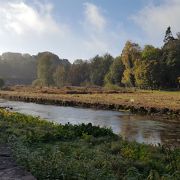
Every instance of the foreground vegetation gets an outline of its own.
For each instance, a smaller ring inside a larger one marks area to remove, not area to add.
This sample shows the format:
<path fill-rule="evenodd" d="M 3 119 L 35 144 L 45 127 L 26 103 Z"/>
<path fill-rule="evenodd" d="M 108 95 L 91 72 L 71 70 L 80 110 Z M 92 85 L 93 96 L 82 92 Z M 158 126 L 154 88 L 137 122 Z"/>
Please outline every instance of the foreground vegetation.
<path fill-rule="evenodd" d="M 180 149 L 176 148 L 162 146 L 156 147 L 148 145 L 125 141 L 116 135 L 109 129 L 92 126 L 91 124 L 71 125 L 72 124 L 59 125 L 37 118 L 16 113 L 8 112 L 4 110 L 0 110 L 0 140 L 9 144 L 13 151 L 14 156 L 19 164 L 23 165 L 28 170 L 36 177 L 41 180 L 50 179 L 114 179 L 147 179 L 151 180 L 160 179 L 177 180 L 180 176 Z"/>

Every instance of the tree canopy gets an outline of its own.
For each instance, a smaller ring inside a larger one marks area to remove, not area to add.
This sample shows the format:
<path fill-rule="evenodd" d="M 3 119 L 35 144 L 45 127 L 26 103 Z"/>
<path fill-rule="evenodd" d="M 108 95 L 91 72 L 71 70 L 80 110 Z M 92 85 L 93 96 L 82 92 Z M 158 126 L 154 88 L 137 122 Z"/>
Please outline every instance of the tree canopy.
<path fill-rule="evenodd" d="M 88 61 L 79 59 L 73 62 L 75 63 L 69 65 L 69 68 L 65 68 L 61 65 L 56 66 L 52 66 L 53 62 L 48 59 L 53 59 L 48 56 L 42 57 L 38 60 L 38 79 L 43 79 L 43 83 L 47 85 L 54 85 L 59 87 L 66 85 L 80 86 L 85 85 L 92 85 L 103 86 L 107 84 L 111 84 L 117 86 L 136 87 L 144 89 L 157 89 L 176 88 L 180 86 L 180 43 L 179 32 L 176 39 L 172 34 L 171 29 L 172 28 L 168 27 L 165 34 L 164 40 L 164 44 L 162 48 L 157 48 L 151 45 L 145 45 L 142 49 L 139 44 L 129 41 L 127 41 L 120 55 L 114 58 L 110 54 L 106 54 L 102 56 L 98 55 Z M 53 78 L 51 75 L 54 73 Z"/>

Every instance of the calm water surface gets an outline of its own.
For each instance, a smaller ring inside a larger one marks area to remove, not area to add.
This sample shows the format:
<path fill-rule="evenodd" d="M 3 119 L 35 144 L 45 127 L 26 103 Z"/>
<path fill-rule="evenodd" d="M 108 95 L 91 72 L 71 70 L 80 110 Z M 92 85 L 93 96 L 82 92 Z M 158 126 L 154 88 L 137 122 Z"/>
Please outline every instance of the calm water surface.
<path fill-rule="evenodd" d="M 13 111 L 40 117 L 47 120 L 52 121 L 63 124 L 65 124 L 69 122 L 73 124 L 87 123 L 91 123 L 95 125 L 103 126 L 111 128 L 116 133 L 121 135 L 125 139 L 132 141 L 136 141 L 142 143 L 152 144 L 165 143 L 169 143 L 174 144 L 180 146 L 180 123 L 176 121 L 168 122 L 155 121 L 151 119 L 151 118 L 147 116 L 133 115 L 129 113 L 112 111 L 104 110 L 98 110 L 81 108 L 67 107 L 58 106 L 50 105 L 44 105 L 32 103 L 9 101 L 0 99 L 0 107 L 4 106 L 12 107 Z"/>

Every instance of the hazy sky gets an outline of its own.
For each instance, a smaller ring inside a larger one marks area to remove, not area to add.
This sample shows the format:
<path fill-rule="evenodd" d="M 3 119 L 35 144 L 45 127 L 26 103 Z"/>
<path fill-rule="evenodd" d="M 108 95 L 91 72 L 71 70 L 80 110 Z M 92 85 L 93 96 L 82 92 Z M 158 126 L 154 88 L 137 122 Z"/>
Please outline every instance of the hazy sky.
<path fill-rule="evenodd" d="M 166 28 L 170 25 L 174 34 L 180 30 L 180 0 L 0 0 L 0 53 L 9 51 L 36 54 L 41 51 L 50 51 L 56 53 L 62 58 L 67 58 L 73 61 L 74 59 L 81 58 L 90 58 L 97 54 L 103 54 L 108 52 L 115 56 L 119 55 L 126 41 L 129 40 L 135 41 L 141 45 L 148 44 L 153 44 L 156 46 L 161 46 Z"/>

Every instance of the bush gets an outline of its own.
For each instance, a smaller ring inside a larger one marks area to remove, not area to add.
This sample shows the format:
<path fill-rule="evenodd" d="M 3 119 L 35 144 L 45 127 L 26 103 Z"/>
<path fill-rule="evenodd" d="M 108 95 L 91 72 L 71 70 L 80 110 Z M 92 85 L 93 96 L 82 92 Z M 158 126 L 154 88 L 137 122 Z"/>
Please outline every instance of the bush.
<path fill-rule="evenodd" d="M 37 79 L 33 81 L 32 84 L 34 86 L 42 87 L 46 86 L 46 84 L 45 80 L 41 79 Z"/>
<path fill-rule="evenodd" d="M 117 91 L 123 89 L 117 85 L 112 84 L 108 83 L 105 85 L 105 89 L 110 90 L 116 90 Z"/>

